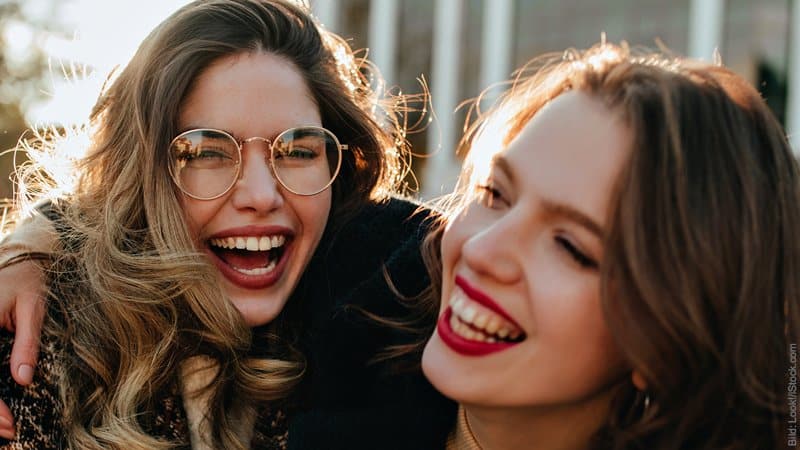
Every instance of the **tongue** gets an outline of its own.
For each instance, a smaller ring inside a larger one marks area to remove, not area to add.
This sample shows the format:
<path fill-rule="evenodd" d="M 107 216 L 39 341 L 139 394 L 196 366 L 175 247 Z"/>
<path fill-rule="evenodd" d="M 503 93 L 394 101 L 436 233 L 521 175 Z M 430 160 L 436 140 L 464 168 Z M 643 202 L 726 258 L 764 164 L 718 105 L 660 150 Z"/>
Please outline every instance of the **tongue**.
<path fill-rule="evenodd" d="M 270 260 L 269 255 L 269 251 L 253 251 L 241 250 L 219 249 L 215 249 L 218 256 L 228 264 L 234 267 L 242 269 L 249 269 L 262 268 L 268 265 Z"/>

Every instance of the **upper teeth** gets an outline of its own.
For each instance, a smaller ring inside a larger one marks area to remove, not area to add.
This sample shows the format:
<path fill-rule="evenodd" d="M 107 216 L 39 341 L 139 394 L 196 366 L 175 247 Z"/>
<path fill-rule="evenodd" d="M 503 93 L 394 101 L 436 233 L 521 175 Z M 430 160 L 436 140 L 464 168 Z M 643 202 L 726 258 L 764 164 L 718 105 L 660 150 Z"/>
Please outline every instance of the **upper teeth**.
<path fill-rule="evenodd" d="M 465 323 L 469 324 L 476 329 L 484 332 L 480 334 L 493 335 L 502 339 L 508 338 L 512 340 L 517 339 L 523 332 L 501 316 L 467 298 L 460 290 L 456 290 L 449 302 L 454 317 Z"/>
<path fill-rule="evenodd" d="M 217 247 L 232 249 L 239 249 L 251 251 L 264 251 L 283 246 L 286 239 L 284 235 L 276 235 L 274 236 L 265 236 L 257 237 L 251 236 L 216 238 L 210 239 L 210 244 Z"/>

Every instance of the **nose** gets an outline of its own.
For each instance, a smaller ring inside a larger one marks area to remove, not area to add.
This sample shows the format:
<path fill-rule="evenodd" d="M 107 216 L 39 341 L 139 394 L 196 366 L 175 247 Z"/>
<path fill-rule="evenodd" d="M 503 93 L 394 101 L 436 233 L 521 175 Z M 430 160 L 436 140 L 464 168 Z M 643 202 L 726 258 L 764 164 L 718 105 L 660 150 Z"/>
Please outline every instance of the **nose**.
<path fill-rule="evenodd" d="M 465 242 L 462 248 L 462 256 L 467 266 L 477 274 L 491 278 L 498 282 L 506 284 L 512 284 L 521 280 L 523 275 L 522 262 L 526 246 L 524 242 L 527 230 L 511 214 L 508 213 L 489 223 L 484 223 L 482 227 L 475 229 L 473 233 Z"/>
<path fill-rule="evenodd" d="M 238 209 L 251 210 L 260 214 L 264 214 L 279 208 L 283 205 L 284 199 L 279 184 L 271 170 L 269 163 L 269 147 L 268 142 L 253 142 L 242 148 L 242 163 L 240 177 L 233 189 L 231 200 L 234 207 Z"/>

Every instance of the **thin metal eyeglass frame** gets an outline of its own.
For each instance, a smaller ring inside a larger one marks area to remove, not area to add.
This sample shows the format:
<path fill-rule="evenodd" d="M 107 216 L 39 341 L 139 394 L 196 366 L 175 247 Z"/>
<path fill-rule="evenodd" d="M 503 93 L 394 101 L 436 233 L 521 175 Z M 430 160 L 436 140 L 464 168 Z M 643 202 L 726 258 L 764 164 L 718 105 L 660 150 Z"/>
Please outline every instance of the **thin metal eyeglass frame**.
<path fill-rule="evenodd" d="M 177 135 L 170 143 L 168 147 L 170 151 L 177 140 L 192 133 L 208 131 L 219 133 L 231 139 L 236 145 L 238 157 L 235 174 L 229 186 L 220 194 L 210 197 L 200 197 L 186 191 L 179 180 L 178 174 L 174 172 L 172 163 L 169 166 L 170 175 L 177 187 L 186 195 L 197 200 L 214 200 L 227 194 L 239 180 L 241 176 L 242 150 L 245 144 L 256 141 L 261 141 L 267 144 L 269 148 L 269 166 L 273 176 L 277 180 L 281 187 L 296 195 L 307 197 L 317 195 L 332 185 L 337 177 L 341 167 L 343 150 L 348 150 L 348 144 L 341 144 L 336 135 L 326 128 L 314 126 L 303 126 L 290 128 L 282 132 L 273 140 L 257 136 L 239 140 L 226 131 L 212 128 L 198 128 L 185 131 Z M 320 189 L 312 193 L 301 193 L 289 188 L 277 174 L 274 165 L 274 143 L 286 134 L 298 130 L 307 130 L 309 129 L 321 131 L 332 137 L 338 151 L 338 162 L 329 182 Z"/>

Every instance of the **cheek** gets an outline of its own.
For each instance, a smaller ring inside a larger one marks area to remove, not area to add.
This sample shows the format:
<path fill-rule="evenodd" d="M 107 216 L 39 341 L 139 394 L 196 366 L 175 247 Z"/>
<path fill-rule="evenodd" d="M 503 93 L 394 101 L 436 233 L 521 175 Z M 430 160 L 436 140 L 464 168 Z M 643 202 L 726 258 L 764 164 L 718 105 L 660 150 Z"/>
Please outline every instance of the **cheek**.
<path fill-rule="evenodd" d="M 610 333 L 600 305 L 599 292 L 595 276 L 588 280 L 578 281 L 574 279 L 570 281 L 554 279 L 544 287 L 550 292 L 541 294 L 538 298 L 550 298 L 547 304 L 536 304 L 537 322 L 541 343 L 550 347 L 556 355 L 572 354 L 565 370 L 580 378 L 586 377 L 586 383 L 603 385 L 617 377 L 624 366 L 622 357 Z"/>
<path fill-rule="evenodd" d="M 196 240 L 202 237 L 204 227 L 211 222 L 224 202 L 222 199 L 208 200 L 201 201 L 187 197 L 183 197 L 180 201 L 183 211 L 183 215 L 187 224 L 187 228 L 192 238 Z"/>
<path fill-rule="evenodd" d="M 463 241 L 458 233 L 458 226 L 455 227 L 451 224 L 449 224 L 443 233 L 441 243 L 441 259 L 442 269 L 445 274 L 451 271 L 456 259 Z"/>
<path fill-rule="evenodd" d="M 441 249 L 441 256 L 444 275 L 450 272 L 460 256 L 462 248 L 477 225 L 476 215 L 468 205 L 449 219 L 442 236 Z"/>
<path fill-rule="evenodd" d="M 292 199 L 293 207 L 302 225 L 304 233 L 315 247 L 321 238 L 327 224 L 331 209 L 331 200 L 332 198 L 330 190 L 326 190 L 316 196 Z"/>
<path fill-rule="evenodd" d="M 462 248 L 468 237 L 467 227 L 468 225 L 468 219 L 465 214 L 461 213 L 449 221 L 442 235 L 441 246 L 442 284 L 442 292 L 443 298 L 448 298 L 450 290 L 450 282 L 454 268 L 460 257 Z"/>
<path fill-rule="evenodd" d="M 562 360 L 565 353 L 573 356 L 565 364 L 564 370 L 577 376 L 580 372 L 603 381 L 617 372 L 622 360 L 620 353 L 611 335 L 602 310 L 600 298 L 600 281 L 597 273 L 577 268 L 558 249 L 553 247 L 549 241 L 536 246 L 527 265 L 526 275 L 532 308 L 532 326 L 537 342 L 549 350 L 556 360 Z"/>

